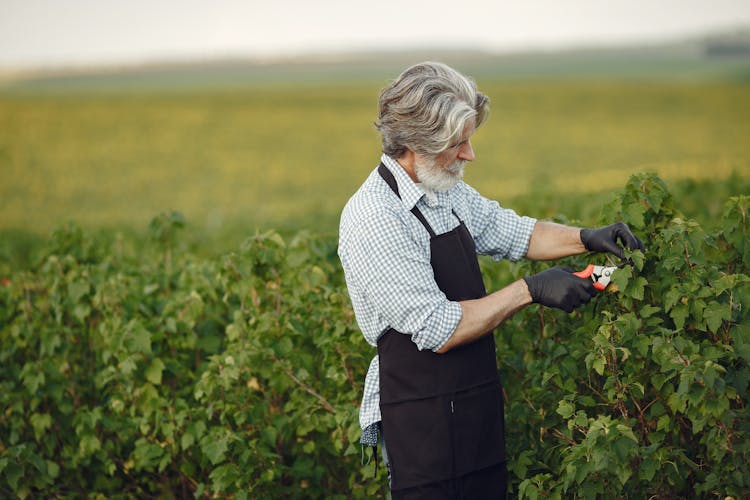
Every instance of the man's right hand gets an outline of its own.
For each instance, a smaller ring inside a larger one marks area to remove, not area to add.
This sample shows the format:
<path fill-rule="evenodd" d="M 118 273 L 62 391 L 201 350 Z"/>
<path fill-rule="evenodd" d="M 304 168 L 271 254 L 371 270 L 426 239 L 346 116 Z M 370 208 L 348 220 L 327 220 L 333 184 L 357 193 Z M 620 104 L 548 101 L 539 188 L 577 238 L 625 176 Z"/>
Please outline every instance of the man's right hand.
<path fill-rule="evenodd" d="M 596 229 L 582 229 L 580 232 L 580 239 L 586 249 L 590 251 L 599 252 L 609 252 L 623 259 L 625 256 L 624 252 L 618 241 L 631 250 L 640 250 L 645 252 L 645 247 L 641 240 L 632 233 L 627 225 L 622 222 L 618 222 L 608 226 Z"/>
<path fill-rule="evenodd" d="M 523 278 L 527 285 L 533 302 L 549 307 L 555 307 L 570 312 L 579 306 L 588 302 L 597 292 L 591 279 L 578 277 L 573 274 L 574 270 L 566 267 L 554 267 L 539 273 Z"/>

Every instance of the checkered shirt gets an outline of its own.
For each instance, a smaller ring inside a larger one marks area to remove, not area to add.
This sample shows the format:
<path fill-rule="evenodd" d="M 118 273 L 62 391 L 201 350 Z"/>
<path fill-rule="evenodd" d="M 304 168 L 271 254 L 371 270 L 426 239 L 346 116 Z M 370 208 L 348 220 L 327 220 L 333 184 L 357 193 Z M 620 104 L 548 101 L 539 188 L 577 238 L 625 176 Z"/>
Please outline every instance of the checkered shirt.
<path fill-rule="evenodd" d="M 536 219 L 519 216 L 512 210 L 501 208 L 497 202 L 485 198 L 463 181 L 446 193 L 427 192 L 414 182 L 394 159 L 384 154 L 380 160 L 394 174 L 401 196 L 400 200 L 379 175 L 376 168 L 344 207 L 341 218 L 338 250 L 356 319 L 367 342 L 375 347 L 380 336 L 391 328 L 410 336 L 419 349 L 439 350 L 449 339 L 461 319 L 462 311 L 458 302 L 449 301 L 435 282 L 430 260 L 430 236 L 426 229 L 410 211 L 414 206 L 418 207 L 436 234 L 442 234 L 460 225 L 454 213 L 464 222 L 473 237 L 478 254 L 491 256 L 496 261 L 507 259 L 515 261 L 525 256 Z M 366 377 L 359 417 L 363 444 L 376 445 L 378 436 L 375 425 L 381 420 L 379 404 L 379 365 L 377 354 L 371 361 Z"/>

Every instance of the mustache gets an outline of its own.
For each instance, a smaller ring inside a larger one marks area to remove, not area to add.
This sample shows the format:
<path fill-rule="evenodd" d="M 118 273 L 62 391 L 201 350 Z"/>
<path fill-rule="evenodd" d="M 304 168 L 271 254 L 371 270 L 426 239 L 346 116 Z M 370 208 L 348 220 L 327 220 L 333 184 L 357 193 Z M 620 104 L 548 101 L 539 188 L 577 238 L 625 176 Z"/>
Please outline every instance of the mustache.
<path fill-rule="evenodd" d="M 465 166 L 466 162 L 465 160 L 458 160 L 445 167 L 447 171 L 454 175 L 458 175 L 462 173 Z"/>

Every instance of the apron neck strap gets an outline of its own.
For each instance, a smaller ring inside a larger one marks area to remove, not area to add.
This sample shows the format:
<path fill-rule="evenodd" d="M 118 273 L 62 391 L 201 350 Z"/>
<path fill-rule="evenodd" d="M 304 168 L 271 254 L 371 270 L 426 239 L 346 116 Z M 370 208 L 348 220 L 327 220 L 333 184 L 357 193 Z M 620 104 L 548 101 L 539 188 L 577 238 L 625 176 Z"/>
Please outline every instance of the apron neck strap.
<path fill-rule="evenodd" d="M 396 180 L 391 171 L 381 162 L 378 168 L 378 172 L 379 174 L 397 196 L 401 199 Z M 411 210 L 412 214 L 421 222 L 432 238 L 436 237 L 436 234 L 431 227 L 424 216 L 415 205 Z"/>

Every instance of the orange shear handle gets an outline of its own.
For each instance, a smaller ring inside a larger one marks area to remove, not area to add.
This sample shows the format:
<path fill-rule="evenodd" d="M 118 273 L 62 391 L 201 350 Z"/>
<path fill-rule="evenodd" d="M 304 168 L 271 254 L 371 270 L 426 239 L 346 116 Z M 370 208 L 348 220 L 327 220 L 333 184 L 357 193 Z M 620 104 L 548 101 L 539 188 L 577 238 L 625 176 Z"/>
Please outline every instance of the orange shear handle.
<path fill-rule="evenodd" d="M 575 272 L 573 274 L 581 278 L 591 278 L 595 269 L 595 264 L 589 264 L 585 269 L 581 271 Z M 605 290 L 606 286 L 592 278 L 594 282 L 594 286 L 597 290 L 601 291 Z"/>

